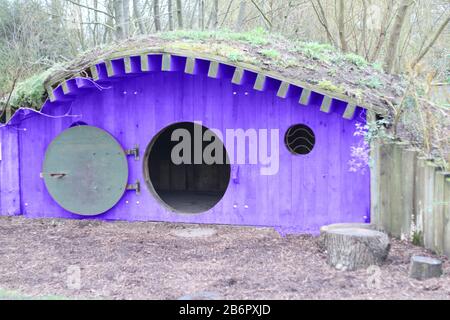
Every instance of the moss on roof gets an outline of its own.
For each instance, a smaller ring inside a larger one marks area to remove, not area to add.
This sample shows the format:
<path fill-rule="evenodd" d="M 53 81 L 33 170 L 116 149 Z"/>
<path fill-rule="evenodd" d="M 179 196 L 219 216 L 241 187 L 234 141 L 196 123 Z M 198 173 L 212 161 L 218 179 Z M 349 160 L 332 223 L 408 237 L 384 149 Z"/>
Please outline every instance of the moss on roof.
<path fill-rule="evenodd" d="M 342 54 L 330 45 L 325 44 L 288 40 L 279 35 L 266 33 L 262 28 L 244 33 L 235 33 L 228 31 L 174 31 L 136 38 L 96 48 L 82 54 L 67 63 L 55 65 L 50 69 L 19 83 L 11 98 L 10 105 L 15 109 L 22 107 L 40 108 L 47 97 L 44 89 L 49 86 L 53 87 L 65 80 L 80 75 L 92 65 L 100 61 L 134 50 L 179 50 L 192 52 L 193 54 L 218 56 L 231 63 L 243 63 L 278 74 L 284 78 L 305 83 L 332 94 L 340 94 L 356 101 L 358 105 L 376 110 L 389 110 L 389 105 L 397 105 L 404 91 L 404 83 L 400 77 L 384 74 L 377 65 L 370 64 L 363 57 L 353 54 Z"/>

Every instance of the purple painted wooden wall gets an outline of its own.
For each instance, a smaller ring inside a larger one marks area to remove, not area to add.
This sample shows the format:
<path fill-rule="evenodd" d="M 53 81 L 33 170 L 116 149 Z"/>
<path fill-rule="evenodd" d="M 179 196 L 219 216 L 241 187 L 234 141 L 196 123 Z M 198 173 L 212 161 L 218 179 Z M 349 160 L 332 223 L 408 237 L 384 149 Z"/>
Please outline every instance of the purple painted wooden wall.
<path fill-rule="evenodd" d="M 50 117 L 31 112 L 17 114 L 8 126 L 0 128 L 2 158 L 0 162 L 0 215 L 22 214 L 31 218 L 43 217 L 84 218 L 67 212 L 56 204 L 49 195 L 40 176 L 46 147 L 60 133 L 77 120 L 109 131 L 126 150 L 138 143 L 142 153 L 155 134 L 169 124 L 182 121 L 201 121 L 206 127 L 224 130 L 228 128 L 280 129 L 280 167 L 278 175 L 268 176 L 260 175 L 259 165 L 239 165 L 239 185 L 231 181 L 223 199 L 212 209 L 205 213 L 191 215 L 169 212 L 156 201 L 145 185 L 143 173 L 143 155 L 138 162 L 132 157 L 128 158 L 130 172 L 129 183 L 140 180 L 143 192 L 139 195 L 132 191 L 127 191 L 119 203 L 109 211 L 95 219 L 157 221 L 273 226 L 284 232 L 317 232 L 321 225 L 339 222 L 364 222 L 369 215 L 370 201 L 370 173 L 349 172 L 350 147 L 362 138 L 353 135 L 356 121 L 365 121 L 358 107 L 354 120 L 343 119 L 343 107 L 335 102 L 330 113 L 320 112 L 317 98 L 312 97 L 308 106 L 298 104 L 299 94 L 294 89 L 286 99 L 276 97 L 276 88 L 268 88 L 263 91 L 253 90 L 253 83 L 238 85 L 232 84 L 229 78 L 211 79 L 204 74 L 192 75 L 180 71 L 174 72 L 156 71 L 101 83 L 106 89 L 78 89 L 78 94 L 67 101 L 51 102 L 47 101 L 42 111 L 56 117 Z M 312 152 L 304 156 L 294 156 L 285 148 L 283 140 L 285 131 L 296 122 L 306 124 L 315 131 L 316 143 Z M 68 113 L 72 116 L 60 116 Z"/>

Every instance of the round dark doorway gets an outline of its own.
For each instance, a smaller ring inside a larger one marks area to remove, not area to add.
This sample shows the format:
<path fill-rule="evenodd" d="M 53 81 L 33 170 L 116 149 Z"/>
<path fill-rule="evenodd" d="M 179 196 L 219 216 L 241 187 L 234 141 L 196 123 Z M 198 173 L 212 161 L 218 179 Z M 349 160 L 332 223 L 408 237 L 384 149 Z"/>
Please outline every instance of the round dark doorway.
<path fill-rule="evenodd" d="M 215 206 L 223 198 L 229 183 L 231 170 L 226 149 L 219 137 L 206 127 L 192 122 L 179 122 L 171 125 L 161 130 L 152 140 L 146 150 L 144 160 L 144 173 L 148 187 L 153 195 L 165 206 L 172 211 L 183 213 L 199 213 L 207 211 Z"/>

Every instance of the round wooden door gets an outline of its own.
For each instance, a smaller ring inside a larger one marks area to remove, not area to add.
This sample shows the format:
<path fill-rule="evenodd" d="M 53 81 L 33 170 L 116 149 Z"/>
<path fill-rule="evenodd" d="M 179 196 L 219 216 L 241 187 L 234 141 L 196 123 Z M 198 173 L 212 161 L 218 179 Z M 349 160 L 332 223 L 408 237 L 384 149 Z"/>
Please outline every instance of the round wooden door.
<path fill-rule="evenodd" d="M 112 208 L 120 199 L 126 190 L 128 178 L 128 168 L 127 159 L 124 151 L 115 138 L 103 130 L 92 126 L 83 125 L 70 128 L 64 131 L 51 142 L 46 151 L 42 174 L 47 190 L 55 201 L 66 210 L 79 215 L 91 216 L 103 213 Z"/>

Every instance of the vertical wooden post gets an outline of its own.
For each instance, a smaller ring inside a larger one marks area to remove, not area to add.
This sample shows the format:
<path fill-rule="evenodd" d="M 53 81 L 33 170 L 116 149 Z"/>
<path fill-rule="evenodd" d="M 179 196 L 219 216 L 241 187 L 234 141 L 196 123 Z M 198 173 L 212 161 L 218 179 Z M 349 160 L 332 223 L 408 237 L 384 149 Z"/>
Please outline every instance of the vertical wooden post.
<path fill-rule="evenodd" d="M 444 214 L 444 240 L 443 238 L 444 254 L 448 257 L 450 257 L 450 173 L 448 172 L 447 172 L 443 174 L 444 176 L 444 205 L 443 203 L 444 210 L 443 208 Z"/>
<path fill-rule="evenodd" d="M 414 207 L 416 230 L 416 236 L 421 235 L 419 240 L 422 245 L 424 242 L 424 213 L 425 209 L 424 207 L 425 187 L 424 183 L 425 179 L 426 161 L 422 158 L 418 158 L 417 161 L 415 180 L 414 197 Z"/>
<path fill-rule="evenodd" d="M 424 169 L 424 177 L 423 184 L 424 188 L 423 199 L 423 211 L 424 233 L 424 246 L 429 249 L 434 250 L 434 238 L 433 233 L 434 227 L 433 210 L 434 188 L 435 168 L 428 160 L 424 159 L 425 164 Z"/>
<path fill-rule="evenodd" d="M 445 232 L 444 223 L 444 213 L 445 179 L 445 174 L 439 169 L 441 168 L 436 168 L 435 172 L 434 181 L 433 207 L 433 229 L 434 241 L 433 245 L 434 251 L 442 255 L 444 251 L 444 230 Z"/>

